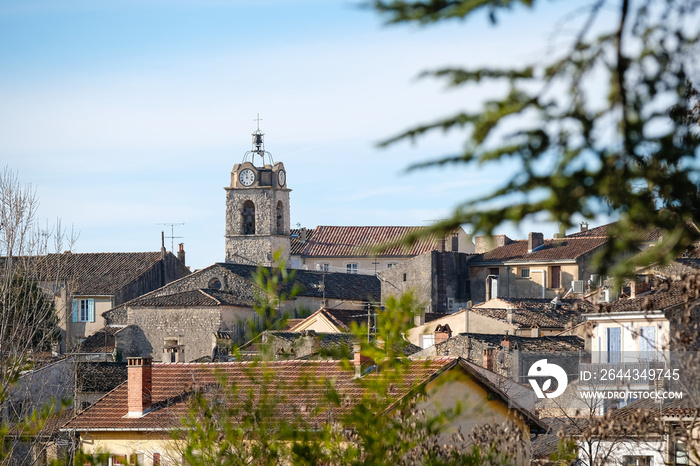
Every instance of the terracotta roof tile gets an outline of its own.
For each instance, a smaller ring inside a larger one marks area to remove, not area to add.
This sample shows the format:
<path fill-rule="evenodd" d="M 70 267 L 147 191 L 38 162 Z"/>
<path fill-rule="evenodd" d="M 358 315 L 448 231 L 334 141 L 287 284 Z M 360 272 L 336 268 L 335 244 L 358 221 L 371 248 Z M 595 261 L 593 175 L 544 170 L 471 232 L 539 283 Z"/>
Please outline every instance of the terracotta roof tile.
<path fill-rule="evenodd" d="M 255 392 L 260 389 L 260 378 L 268 371 L 274 375 L 272 381 L 275 398 L 279 402 L 275 407 L 277 419 L 295 420 L 300 413 L 306 413 L 305 418 L 312 425 L 328 422 L 330 412 L 323 409 L 315 415 L 308 414 L 325 400 L 326 382 L 332 383 L 346 402 L 333 407 L 333 413 L 339 415 L 349 410 L 365 391 L 354 377 L 354 371 L 345 370 L 341 361 L 317 361 L 293 360 L 264 363 L 250 363 L 244 362 L 201 364 L 154 364 L 152 368 L 152 409 L 140 418 L 127 418 L 127 383 L 122 384 L 65 425 L 64 429 L 86 430 L 143 429 L 147 430 L 170 429 L 180 427 L 180 421 L 188 411 L 187 399 L 194 390 L 216 386 L 218 376 L 225 376 L 227 383 L 240 389 L 242 409 L 245 395 L 249 390 Z M 392 395 L 398 399 L 408 393 L 415 386 L 428 380 L 443 370 L 456 364 L 456 358 L 441 358 L 432 360 L 410 361 L 404 381 L 393 386 Z M 363 378 L 377 376 L 372 372 Z"/>
<path fill-rule="evenodd" d="M 350 330 L 350 326 L 354 321 L 359 327 L 363 324 L 367 324 L 367 310 L 324 309 L 320 309 L 288 329 L 293 332 L 304 325 L 308 321 L 315 318 L 319 314 L 323 314 L 323 316 L 334 324 L 341 331 L 346 332 Z M 430 322 L 446 316 L 445 314 L 429 313 L 425 313 L 425 322 Z"/>
<path fill-rule="evenodd" d="M 509 244 L 491 250 L 474 259 L 470 264 L 475 265 L 479 263 L 528 262 L 543 262 L 561 260 L 574 260 L 600 247 L 605 243 L 607 239 L 603 237 L 581 238 L 568 238 L 544 240 L 544 246 L 529 253 L 528 252 L 528 240 L 523 240 L 515 241 Z"/>
<path fill-rule="evenodd" d="M 372 255 L 372 250 L 386 243 L 399 240 L 409 234 L 417 232 L 425 228 L 418 226 L 319 226 L 314 229 L 310 238 L 304 243 L 299 242 L 293 250 L 292 254 L 297 254 L 307 257 L 351 257 Z M 412 257 L 436 249 L 438 245 L 438 241 L 433 235 L 419 240 L 411 246 L 397 246 L 381 253 L 378 257 Z"/>

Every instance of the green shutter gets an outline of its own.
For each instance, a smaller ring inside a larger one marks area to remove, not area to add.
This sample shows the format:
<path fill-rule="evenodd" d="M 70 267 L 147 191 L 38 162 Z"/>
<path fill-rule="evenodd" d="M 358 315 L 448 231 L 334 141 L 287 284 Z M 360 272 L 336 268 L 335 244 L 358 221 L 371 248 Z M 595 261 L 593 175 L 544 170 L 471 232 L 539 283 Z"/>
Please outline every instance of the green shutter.
<path fill-rule="evenodd" d="M 78 312 L 79 302 L 77 299 L 73 299 L 72 302 L 72 322 L 78 322 Z"/>
<path fill-rule="evenodd" d="M 94 312 L 94 299 L 89 297 L 88 302 L 88 320 L 89 322 L 93 322 L 95 321 Z"/>

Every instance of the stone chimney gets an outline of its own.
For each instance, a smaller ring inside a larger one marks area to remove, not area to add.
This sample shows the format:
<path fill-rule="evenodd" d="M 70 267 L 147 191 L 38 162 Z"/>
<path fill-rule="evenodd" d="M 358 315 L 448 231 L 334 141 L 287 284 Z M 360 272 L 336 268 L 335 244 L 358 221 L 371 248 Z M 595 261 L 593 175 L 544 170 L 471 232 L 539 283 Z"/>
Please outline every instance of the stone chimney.
<path fill-rule="evenodd" d="M 539 326 L 536 325 L 531 328 L 531 337 L 536 338 L 542 337 L 541 336 L 541 331 Z"/>
<path fill-rule="evenodd" d="M 184 243 L 179 243 L 179 249 L 177 255 L 178 260 L 184 265 L 185 265 L 185 256 Z"/>
<path fill-rule="evenodd" d="M 493 371 L 493 348 L 489 347 L 483 349 L 483 364 L 482 362 L 483 368 L 484 368 L 490 371 Z"/>
<path fill-rule="evenodd" d="M 141 417 L 150 409 L 152 401 L 152 358 L 148 357 L 130 357 L 128 360 L 128 417 Z"/>
<path fill-rule="evenodd" d="M 587 222 L 581 222 L 580 225 L 580 232 L 583 232 L 588 231 L 589 225 L 589 223 Z"/>
<path fill-rule="evenodd" d="M 528 253 L 532 252 L 544 244 L 544 237 L 543 233 L 539 232 L 530 232 L 528 236 Z"/>
<path fill-rule="evenodd" d="M 299 241 L 302 242 L 302 243 L 307 241 L 308 236 L 308 232 L 306 228 L 304 227 L 299 229 Z"/>
<path fill-rule="evenodd" d="M 419 326 L 425 324 L 425 311 L 423 310 L 419 310 L 414 317 L 414 326 Z"/>
<path fill-rule="evenodd" d="M 509 324 L 513 324 L 513 320 L 514 314 L 513 309 L 508 309 L 506 313 L 506 319 Z"/>

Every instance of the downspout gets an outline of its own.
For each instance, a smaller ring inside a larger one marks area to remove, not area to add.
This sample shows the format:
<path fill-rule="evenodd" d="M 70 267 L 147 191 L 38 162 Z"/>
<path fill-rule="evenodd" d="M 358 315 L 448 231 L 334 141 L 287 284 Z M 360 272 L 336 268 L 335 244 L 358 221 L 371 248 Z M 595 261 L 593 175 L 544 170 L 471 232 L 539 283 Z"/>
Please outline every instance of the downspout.
<path fill-rule="evenodd" d="M 511 267 L 510 266 L 506 266 L 506 298 L 509 298 L 510 296 L 510 287 L 509 287 L 510 271 Z"/>
<path fill-rule="evenodd" d="M 543 278 L 542 285 L 542 298 L 545 298 L 546 286 L 546 270 L 544 269 L 533 269 L 529 272 L 532 274 L 533 273 L 542 273 Z"/>

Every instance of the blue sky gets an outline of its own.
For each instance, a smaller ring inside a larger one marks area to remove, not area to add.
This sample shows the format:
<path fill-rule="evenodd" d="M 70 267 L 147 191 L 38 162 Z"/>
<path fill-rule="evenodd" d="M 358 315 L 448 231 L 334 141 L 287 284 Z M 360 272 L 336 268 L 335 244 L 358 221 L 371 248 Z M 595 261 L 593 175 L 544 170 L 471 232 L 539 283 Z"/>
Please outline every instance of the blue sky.
<path fill-rule="evenodd" d="M 57 219 L 81 232 L 75 252 L 142 251 L 159 249 L 162 223 L 185 223 L 175 229 L 194 269 L 224 260 L 224 186 L 229 185 L 231 169 L 249 148 L 256 114 L 260 112 L 267 150 L 287 167 L 293 225 L 423 225 L 446 216 L 457 201 L 482 194 L 504 180 L 508 165 L 475 169 L 434 169 L 405 174 L 407 165 L 455 152 L 462 142 L 458 133 L 434 134 L 413 144 L 402 143 L 379 150 L 375 143 L 417 123 L 430 122 L 459 109 L 474 109 L 493 88 L 447 91 L 440 82 L 415 79 L 422 70 L 448 65 L 496 65 L 536 59 L 546 53 L 553 20 L 564 10 L 506 15 L 495 29 L 484 18 L 427 28 L 384 26 L 379 15 L 350 1 L 318 0 L 99 0 L 0 0 L 0 162 L 16 171 L 23 182 L 35 185 L 41 204 L 40 219 Z M 520 238 L 533 228 L 551 238 L 556 225 L 523 225 L 519 231 L 507 226 L 501 232 Z"/>

